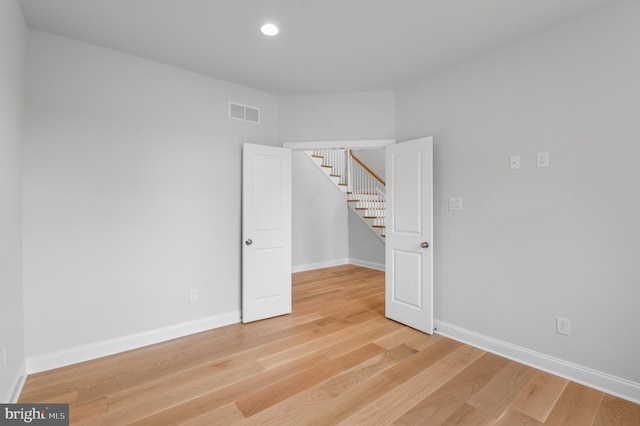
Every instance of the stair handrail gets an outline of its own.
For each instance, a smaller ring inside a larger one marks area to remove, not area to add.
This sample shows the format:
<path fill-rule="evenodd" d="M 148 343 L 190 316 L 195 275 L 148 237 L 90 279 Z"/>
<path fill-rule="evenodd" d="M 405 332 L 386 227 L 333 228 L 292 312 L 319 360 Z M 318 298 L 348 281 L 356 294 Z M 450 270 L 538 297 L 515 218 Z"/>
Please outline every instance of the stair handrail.
<path fill-rule="evenodd" d="M 349 149 L 339 148 L 337 149 L 315 149 L 307 153 L 323 171 L 342 191 L 346 192 L 348 204 L 359 217 L 368 224 L 368 228 L 374 232 L 384 242 L 386 223 L 386 199 L 385 190 L 386 184 L 384 180 L 374 172 Z"/>
<path fill-rule="evenodd" d="M 380 177 L 372 170 L 362 161 L 354 154 L 353 150 L 349 150 L 350 156 L 361 166 L 377 180 L 384 186 L 386 186 L 386 184 L 384 180 Z"/>

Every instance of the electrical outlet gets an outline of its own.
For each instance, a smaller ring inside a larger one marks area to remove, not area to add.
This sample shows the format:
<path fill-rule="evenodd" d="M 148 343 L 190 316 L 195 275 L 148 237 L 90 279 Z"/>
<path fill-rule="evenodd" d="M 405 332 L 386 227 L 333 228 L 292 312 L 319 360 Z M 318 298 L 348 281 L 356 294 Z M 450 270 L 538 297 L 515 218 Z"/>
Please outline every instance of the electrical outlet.
<path fill-rule="evenodd" d="M 557 334 L 559 334 L 569 336 L 570 334 L 570 319 L 557 316 L 556 321 L 556 330 Z"/>
<path fill-rule="evenodd" d="M 514 156 L 511 156 L 509 160 L 509 166 L 510 170 L 515 170 L 520 169 L 520 156 L 518 155 Z"/>
<path fill-rule="evenodd" d="M 7 365 L 8 353 L 8 349 L 6 345 L 3 345 L 3 366 L 6 367 Z"/>
<path fill-rule="evenodd" d="M 197 300 L 198 298 L 198 290 L 196 289 L 191 289 L 190 292 L 190 302 L 193 302 Z"/>

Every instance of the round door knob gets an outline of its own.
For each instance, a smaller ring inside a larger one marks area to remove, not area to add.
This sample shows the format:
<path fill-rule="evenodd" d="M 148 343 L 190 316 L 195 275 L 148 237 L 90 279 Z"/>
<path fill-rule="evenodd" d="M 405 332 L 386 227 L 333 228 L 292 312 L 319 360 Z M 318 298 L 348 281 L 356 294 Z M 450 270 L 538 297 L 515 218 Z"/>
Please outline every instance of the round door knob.
<path fill-rule="evenodd" d="M 245 242 L 246 245 L 249 246 L 254 242 L 250 239 L 247 239 Z"/>
<path fill-rule="evenodd" d="M 421 248 L 427 248 L 429 247 L 429 243 L 427 242 L 423 242 L 420 244 Z"/>

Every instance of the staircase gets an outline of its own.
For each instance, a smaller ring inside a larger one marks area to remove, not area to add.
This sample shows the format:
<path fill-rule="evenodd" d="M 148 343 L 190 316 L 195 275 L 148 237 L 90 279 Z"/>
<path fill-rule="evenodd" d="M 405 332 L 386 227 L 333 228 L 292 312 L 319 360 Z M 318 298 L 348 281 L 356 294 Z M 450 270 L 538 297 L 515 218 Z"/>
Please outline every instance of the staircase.
<path fill-rule="evenodd" d="M 380 240 L 384 241 L 386 212 L 385 201 L 385 182 L 356 157 L 351 150 L 341 149 L 320 149 L 305 152 L 322 171 L 328 176 L 338 189 L 346 193 L 348 206 L 362 220 L 367 224 L 369 228 Z"/>

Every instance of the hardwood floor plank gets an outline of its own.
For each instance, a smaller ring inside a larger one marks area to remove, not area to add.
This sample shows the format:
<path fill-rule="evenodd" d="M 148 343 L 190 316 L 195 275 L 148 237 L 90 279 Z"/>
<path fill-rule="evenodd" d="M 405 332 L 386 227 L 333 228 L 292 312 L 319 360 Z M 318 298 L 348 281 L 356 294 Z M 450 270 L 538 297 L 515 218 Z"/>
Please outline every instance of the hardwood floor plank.
<path fill-rule="evenodd" d="M 479 358 L 484 354 L 482 350 L 468 346 L 460 346 L 455 350 L 445 355 L 438 361 L 430 365 L 416 368 L 411 363 L 412 375 L 398 374 L 388 375 L 386 371 L 381 375 L 389 378 L 399 384 L 395 389 L 374 400 L 366 406 L 349 416 L 344 420 L 343 424 L 390 424 L 444 384 L 452 377 Z M 401 363 L 391 369 L 400 367 Z M 399 381 L 405 379 L 404 383 Z"/>
<path fill-rule="evenodd" d="M 594 422 L 594 426 L 621 426 L 640 425 L 640 405 L 634 404 L 609 395 L 605 395 L 599 408 L 596 418 Z"/>
<path fill-rule="evenodd" d="M 486 353 L 480 358 L 451 379 L 435 392 L 420 402 L 393 423 L 395 424 L 410 425 L 439 424 L 443 423 L 465 404 L 475 394 L 484 386 L 510 362 L 506 359 L 490 353 Z"/>
<path fill-rule="evenodd" d="M 415 335 L 407 340 L 405 343 L 409 346 L 421 351 L 432 345 L 445 340 L 450 340 L 438 335 L 429 335 L 422 333 L 420 335 Z"/>
<path fill-rule="evenodd" d="M 397 326 L 390 321 L 382 321 L 381 326 L 362 333 L 358 333 L 349 340 L 335 344 L 322 350 L 321 353 L 330 358 L 341 356 L 343 354 L 370 343 L 374 343 L 384 349 L 388 349 L 378 345 L 375 341 L 380 337 L 385 336 L 397 330 Z"/>
<path fill-rule="evenodd" d="M 305 425 L 304 420 L 308 413 L 319 409 L 325 401 L 330 400 L 332 397 L 323 390 L 317 387 L 314 387 L 303 392 L 296 394 L 291 397 L 260 412 L 255 415 L 234 424 L 237 425 Z"/>
<path fill-rule="evenodd" d="M 406 327 L 402 327 L 398 328 L 396 327 L 395 331 L 383 337 L 374 340 L 374 343 L 386 349 L 390 349 L 400 344 L 405 343 L 408 339 L 412 338 L 417 335 L 423 336 L 424 334 L 412 328 Z"/>
<path fill-rule="evenodd" d="M 443 426 L 485 426 L 494 425 L 497 420 L 485 412 L 467 404 L 465 404 L 457 410 L 452 416 L 442 423 Z"/>
<path fill-rule="evenodd" d="M 555 405 L 564 391 L 569 382 L 568 380 L 543 372 L 539 371 L 534 376 L 527 386 L 526 385 L 521 394 L 515 401 L 513 405 L 514 409 L 542 423 L 544 423 Z"/>
<path fill-rule="evenodd" d="M 576 383 L 572 382 L 567 385 L 565 390 L 547 419 L 546 423 L 553 425 L 580 426 L 591 425 L 594 421 L 604 394 L 598 391 Z"/>
<path fill-rule="evenodd" d="M 495 423 L 496 426 L 537 426 L 545 424 L 524 414 L 514 409 L 508 408 L 503 414 Z"/>
<path fill-rule="evenodd" d="M 148 421 L 169 424 L 178 424 L 182 421 L 203 415 L 212 409 L 222 406 L 235 400 L 256 389 L 262 389 L 272 384 L 274 380 L 279 380 L 306 370 L 311 366 L 326 361 L 324 357 L 314 354 L 293 361 L 290 363 L 271 370 L 263 371 L 256 374 L 236 374 L 233 379 L 218 385 L 204 388 L 168 390 L 165 394 L 146 393 L 137 400 L 133 399 L 121 401 L 121 405 L 110 403 L 110 417 L 117 420 L 116 425 L 128 418 L 133 418 L 137 420 L 142 417 L 148 417 Z"/>
<path fill-rule="evenodd" d="M 82 405 L 75 403 L 70 404 L 69 410 L 74 412 L 72 423 L 70 420 L 70 424 L 85 424 L 83 425 L 93 424 L 97 425 L 102 423 L 107 419 L 108 407 L 107 397 L 93 401 L 87 404 L 82 404 Z"/>
<path fill-rule="evenodd" d="M 308 340 L 301 344 L 278 352 L 274 354 L 258 358 L 258 362 L 266 368 L 273 368 L 305 354 L 322 351 L 329 346 L 340 345 L 359 335 L 359 333 L 378 329 L 384 326 L 377 319 L 352 326 L 344 324 L 336 323 L 333 328 L 334 332 L 330 333 L 318 333 L 318 336 L 312 340 Z M 326 330 L 332 330 L 328 326 Z"/>
<path fill-rule="evenodd" d="M 446 356 L 461 348 L 463 345 L 455 341 L 446 339 L 437 342 L 431 345 L 427 348 L 419 352 L 404 360 L 399 364 L 386 371 L 385 376 L 399 383 L 402 383 L 414 376 L 416 371 L 420 371 L 436 363 L 441 360 Z"/>
<path fill-rule="evenodd" d="M 336 416 L 354 409 L 359 406 L 368 402 L 368 395 L 380 393 L 397 385 L 379 374 L 416 351 L 404 345 L 399 346 L 355 366 L 341 374 L 331 378 L 305 392 L 300 393 L 253 416 L 248 424 L 281 424 L 284 418 L 290 424 L 311 424 L 310 413 L 316 413 L 330 411 Z M 348 392 L 349 396 L 337 401 L 333 399 Z M 320 394 L 324 398 L 317 398 Z"/>
<path fill-rule="evenodd" d="M 304 419 L 304 424 L 321 426 L 328 425 L 334 425 L 347 418 L 355 411 L 369 404 L 371 399 L 375 399 L 378 395 L 387 394 L 397 388 L 398 384 L 389 379 L 383 375 L 374 375 L 370 379 L 359 383 L 339 395 L 339 396 L 328 401 L 315 411 L 307 414 Z M 348 424 L 365 424 L 349 421 Z"/>
<path fill-rule="evenodd" d="M 241 365 L 236 368 L 226 370 L 219 375 L 208 375 L 203 372 L 199 379 L 186 377 L 184 382 L 175 382 L 171 380 L 159 380 L 143 388 L 136 387 L 119 392 L 109 396 L 109 405 L 110 417 L 116 424 L 127 419 L 136 419 L 140 417 L 149 416 L 199 396 L 208 394 L 211 390 L 232 385 L 241 381 L 243 377 L 250 377 L 259 375 L 265 369 L 255 362 L 248 365 Z"/>
<path fill-rule="evenodd" d="M 485 412 L 494 418 L 498 418 L 516 398 L 520 392 L 529 382 L 537 372 L 533 368 L 514 362 L 510 362 L 481 390 L 469 399 L 468 404 L 476 408 Z"/>
<path fill-rule="evenodd" d="M 197 417 L 183 422 L 180 426 L 201 426 L 224 425 L 231 425 L 239 422 L 245 419 L 242 413 L 234 403 L 230 403 L 217 408 Z"/>
<path fill-rule="evenodd" d="M 387 369 L 417 352 L 417 351 L 403 344 L 387 351 L 379 356 L 357 366 L 325 381 L 320 387 L 333 397 L 337 397 L 356 385 L 363 382 Z"/>
<path fill-rule="evenodd" d="M 293 274 L 292 314 L 246 324 L 235 324 L 91 361 L 29 376 L 20 397 L 20 402 L 70 403 L 70 423 L 74 425 L 250 425 L 417 424 L 580 425 L 640 425 L 640 406 L 561 379 L 438 335 L 426 335 L 384 317 L 384 273 L 351 265 Z"/>
<path fill-rule="evenodd" d="M 385 350 L 374 344 L 370 344 L 340 357 L 312 367 L 304 371 L 281 380 L 276 381 L 272 384 L 254 391 L 247 393 L 235 401 L 238 407 L 246 417 L 250 416 L 305 389 L 317 384 L 376 355 L 383 353 Z"/>

